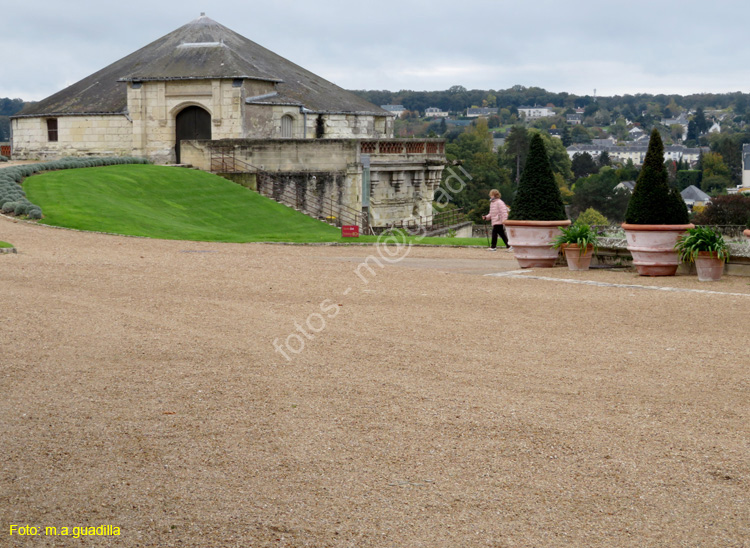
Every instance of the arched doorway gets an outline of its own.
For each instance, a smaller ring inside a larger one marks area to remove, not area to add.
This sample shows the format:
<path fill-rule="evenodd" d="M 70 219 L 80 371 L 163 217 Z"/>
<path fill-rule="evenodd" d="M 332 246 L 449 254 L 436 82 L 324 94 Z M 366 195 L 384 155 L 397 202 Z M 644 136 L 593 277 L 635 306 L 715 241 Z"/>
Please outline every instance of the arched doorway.
<path fill-rule="evenodd" d="M 196 106 L 189 106 L 178 113 L 176 119 L 176 138 L 175 142 L 176 162 L 181 164 L 180 144 L 182 140 L 211 140 L 211 115 L 203 108 Z"/>

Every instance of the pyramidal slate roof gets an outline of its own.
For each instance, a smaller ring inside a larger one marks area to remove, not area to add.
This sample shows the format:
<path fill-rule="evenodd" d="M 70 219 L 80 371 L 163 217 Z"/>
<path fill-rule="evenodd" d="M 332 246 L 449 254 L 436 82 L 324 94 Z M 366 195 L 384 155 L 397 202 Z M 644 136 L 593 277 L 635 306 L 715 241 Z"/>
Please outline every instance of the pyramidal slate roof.
<path fill-rule="evenodd" d="M 208 79 L 234 79 L 238 78 L 269 81 L 277 84 L 275 93 L 246 100 L 253 104 L 277 104 L 301 106 L 315 112 L 387 115 L 386 111 L 314 74 L 229 29 L 202 14 L 200 17 L 112 64 L 47 98 L 26 107 L 15 117 L 34 116 L 102 114 L 119 114 L 127 112 L 127 91 L 125 82 L 137 81 Z"/>

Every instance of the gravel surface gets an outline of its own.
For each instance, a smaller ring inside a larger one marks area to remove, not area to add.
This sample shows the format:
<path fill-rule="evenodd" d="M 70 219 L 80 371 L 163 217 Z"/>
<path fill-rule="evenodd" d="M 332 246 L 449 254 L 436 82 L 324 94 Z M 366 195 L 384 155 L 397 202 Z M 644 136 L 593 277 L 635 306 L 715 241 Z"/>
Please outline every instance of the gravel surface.
<path fill-rule="evenodd" d="M 152 240 L 58 230 L 0 219 L 0 239 L 16 244 L 18 254 L 0 255 L 1 328 L 0 407 L 0 546 L 253 547 L 750 547 L 750 345 L 748 341 L 750 278 L 726 277 L 719 283 L 700 284 L 695 277 L 640 278 L 634 272 L 541 270 L 519 274 L 511 254 L 473 249 L 401 248 L 350 247 L 226 244 Z M 120 536 L 51 536 L 44 527 L 120 527 Z M 37 536 L 9 535 L 12 524 L 39 527 Z"/>

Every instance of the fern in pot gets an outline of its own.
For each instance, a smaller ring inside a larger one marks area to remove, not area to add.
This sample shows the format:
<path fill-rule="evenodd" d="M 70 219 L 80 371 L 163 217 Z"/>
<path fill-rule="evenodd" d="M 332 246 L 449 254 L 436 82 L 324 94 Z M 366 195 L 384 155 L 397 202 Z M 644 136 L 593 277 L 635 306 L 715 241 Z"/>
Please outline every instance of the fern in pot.
<path fill-rule="evenodd" d="M 718 281 L 722 276 L 725 265 L 729 258 L 729 249 L 721 233 L 709 227 L 700 226 L 688 230 L 678 241 L 675 248 L 681 260 L 687 263 L 695 263 L 699 281 Z"/>
<path fill-rule="evenodd" d="M 587 224 L 577 222 L 568 227 L 560 227 L 561 234 L 556 237 L 553 243 L 554 249 L 561 249 L 565 255 L 569 270 L 588 270 L 594 253 L 598 250 L 598 234 Z"/>

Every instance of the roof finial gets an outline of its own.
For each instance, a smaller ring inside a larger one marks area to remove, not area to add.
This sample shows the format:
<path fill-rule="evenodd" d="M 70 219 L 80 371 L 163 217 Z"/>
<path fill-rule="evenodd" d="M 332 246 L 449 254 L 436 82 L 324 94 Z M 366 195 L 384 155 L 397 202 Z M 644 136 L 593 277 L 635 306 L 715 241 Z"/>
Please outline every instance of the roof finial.
<path fill-rule="evenodd" d="M 201 17 L 205 17 L 205 12 L 201 12 L 200 15 Z"/>

